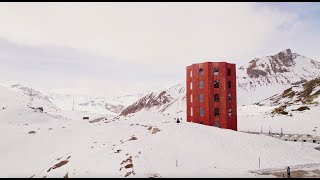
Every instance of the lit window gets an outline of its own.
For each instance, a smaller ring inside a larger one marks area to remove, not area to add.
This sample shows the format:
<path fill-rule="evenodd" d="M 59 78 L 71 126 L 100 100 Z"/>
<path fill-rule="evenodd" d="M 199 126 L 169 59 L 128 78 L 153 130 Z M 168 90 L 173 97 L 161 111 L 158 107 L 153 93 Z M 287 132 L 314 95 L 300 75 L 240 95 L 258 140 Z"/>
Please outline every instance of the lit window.
<path fill-rule="evenodd" d="M 190 71 L 190 77 L 192 77 L 192 71 Z"/>
<path fill-rule="evenodd" d="M 232 116 L 232 112 L 231 108 L 229 108 L 228 113 L 230 117 Z"/>
<path fill-rule="evenodd" d="M 190 96 L 190 102 L 194 101 L 193 100 L 192 93 Z"/>
<path fill-rule="evenodd" d="M 190 84 L 190 88 L 192 91 L 192 81 Z"/>
<path fill-rule="evenodd" d="M 231 81 L 228 81 L 228 88 L 231 88 Z"/>
<path fill-rule="evenodd" d="M 231 101 L 232 98 L 230 92 L 228 95 L 228 101 Z"/>
<path fill-rule="evenodd" d="M 218 81 L 214 81 L 214 88 L 219 88 L 219 82 Z"/>
<path fill-rule="evenodd" d="M 218 68 L 214 68 L 214 75 L 218 75 L 219 73 L 219 69 Z"/>
<path fill-rule="evenodd" d="M 215 102 L 219 102 L 219 94 L 214 94 L 214 100 Z"/>
<path fill-rule="evenodd" d="M 199 87 L 200 89 L 204 88 L 204 82 L 202 81 L 199 82 Z"/>
<path fill-rule="evenodd" d="M 199 69 L 199 75 L 202 76 L 203 76 L 203 69 L 201 69 L 203 68 Z"/>
<path fill-rule="evenodd" d="M 219 115 L 219 108 L 215 108 L 215 117 L 219 117 L 220 113 Z"/>
<path fill-rule="evenodd" d="M 203 94 L 200 94 L 200 102 L 204 102 L 204 98 Z"/>
<path fill-rule="evenodd" d="M 190 111 L 190 116 L 193 116 L 193 108 L 191 106 Z"/>
<path fill-rule="evenodd" d="M 202 107 L 200 107 L 200 116 L 203 117 L 204 115 L 204 108 Z"/>

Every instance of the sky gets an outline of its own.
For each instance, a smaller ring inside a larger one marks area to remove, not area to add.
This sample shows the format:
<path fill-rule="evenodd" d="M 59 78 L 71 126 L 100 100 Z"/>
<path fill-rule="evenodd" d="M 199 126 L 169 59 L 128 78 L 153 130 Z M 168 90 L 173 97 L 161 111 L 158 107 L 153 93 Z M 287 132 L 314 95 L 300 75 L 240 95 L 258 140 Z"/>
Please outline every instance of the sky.
<path fill-rule="evenodd" d="M 239 67 L 246 64 L 253 58 L 275 54 L 289 47 L 294 52 L 318 60 L 320 59 L 320 3 L 210 3 L 130 3 L 102 2 L 98 3 L 36 2 L 31 3 L 13 2 L 10 3 L 0 3 L 0 82 L 15 81 L 24 83 L 41 90 L 52 90 L 58 92 L 107 96 L 117 96 L 164 89 L 177 84 L 185 82 L 185 72 L 186 66 L 203 61 L 224 61 L 235 63 Z"/>

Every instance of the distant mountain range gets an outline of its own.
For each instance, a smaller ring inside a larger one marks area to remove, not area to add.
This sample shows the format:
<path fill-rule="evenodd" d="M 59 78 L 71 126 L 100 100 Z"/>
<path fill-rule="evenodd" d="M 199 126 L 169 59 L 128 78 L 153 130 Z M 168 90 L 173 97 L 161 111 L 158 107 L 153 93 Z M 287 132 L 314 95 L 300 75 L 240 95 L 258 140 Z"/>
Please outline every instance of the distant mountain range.
<path fill-rule="evenodd" d="M 292 86 L 298 86 L 320 77 L 320 63 L 316 61 L 296 53 L 292 53 L 289 48 L 274 55 L 252 59 L 247 65 L 241 66 L 237 69 L 237 93 L 238 105 L 244 105 L 253 104 L 279 93 Z M 157 92 L 151 92 L 132 104 L 122 111 L 121 115 L 124 116 L 135 113 L 139 111 L 144 110 L 166 114 L 170 114 L 185 117 L 185 111 L 186 101 L 185 92 L 185 83 L 181 83 L 166 90 L 162 90 Z M 315 89 L 319 88 L 319 84 L 315 84 Z"/>

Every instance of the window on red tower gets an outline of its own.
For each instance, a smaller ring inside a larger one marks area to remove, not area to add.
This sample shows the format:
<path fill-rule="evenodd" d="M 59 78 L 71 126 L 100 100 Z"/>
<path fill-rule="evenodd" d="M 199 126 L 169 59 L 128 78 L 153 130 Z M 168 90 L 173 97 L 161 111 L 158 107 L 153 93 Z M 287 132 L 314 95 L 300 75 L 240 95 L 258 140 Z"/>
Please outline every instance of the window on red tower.
<path fill-rule="evenodd" d="M 228 95 L 228 101 L 231 101 L 232 99 L 230 92 Z"/>
<path fill-rule="evenodd" d="M 192 77 L 192 71 L 190 71 L 190 77 Z"/>
<path fill-rule="evenodd" d="M 201 69 L 203 68 L 199 69 L 199 75 L 202 76 L 203 76 L 203 69 Z"/>
<path fill-rule="evenodd" d="M 192 81 L 190 84 L 190 88 L 192 91 Z"/>
<path fill-rule="evenodd" d="M 199 87 L 200 89 L 204 88 L 204 82 L 202 81 L 199 82 Z"/>
<path fill-rule="evenodd" d="M 214 88 L 219 88 L 219 82 L 218 81 L 214 81 Z"/>
<path fill-rule="evenodd" d="M 219 102 L 219 94 L 214 94 L 214 100 L 215 102 Z"/>
<path fill-rule="evenodd" d="M 204 95 L 202 94 L 200 94 L 200 102 L 204 102 Z"/>
<path fill-rule="evenodd" d="M 215 117 L 219 117 L 220 116 L 219 109 L 220 108 L 215 108 Z"/>
<path fill-rule="evenodd" d="M 218 68 L 214 68 L 214 75 L 218 75 L 219 73 L 219 69 Z"/>
<path fill-rule="evenodd" d="M 193 108 L 191 106 L 190 111 L 190 116 L 193 116 Z"/>
<path fill-rule="evenodd" d="M 231 81 L 228 81 L 228 88 L 231 88 Z"/>
<path fill-rule="evenodd" d="M 204 115 L 204 108 L 202 107 L 200 107 L 200 116 L 203 117 Z"/>
<path fill-rule="evenodd" d="M 231 76 L 231 70 L 232 69 L 228 68 L 228 76 Z"/>
<path fill-rule="evenodd" d="M 194 101 L 193 100 L 192 93 L 190 96 L 190 102 Z"/>
<path fill-rule="evenodd" d="M 232 110 L 233 109 L 229 108 L 228 113 L 228 114 L 231 118 L 232 114 Z"/>

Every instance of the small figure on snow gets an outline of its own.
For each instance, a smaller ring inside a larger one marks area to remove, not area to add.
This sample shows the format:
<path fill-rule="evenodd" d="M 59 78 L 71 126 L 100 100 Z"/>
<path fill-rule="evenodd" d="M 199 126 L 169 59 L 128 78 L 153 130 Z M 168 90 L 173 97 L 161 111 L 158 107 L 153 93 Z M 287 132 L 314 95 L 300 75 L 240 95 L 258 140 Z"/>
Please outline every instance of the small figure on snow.
<path fill-rule="evenodd" d="M 288 165 L 287 170 L 287 177 L 290 178 L 290 167 Z"/>

